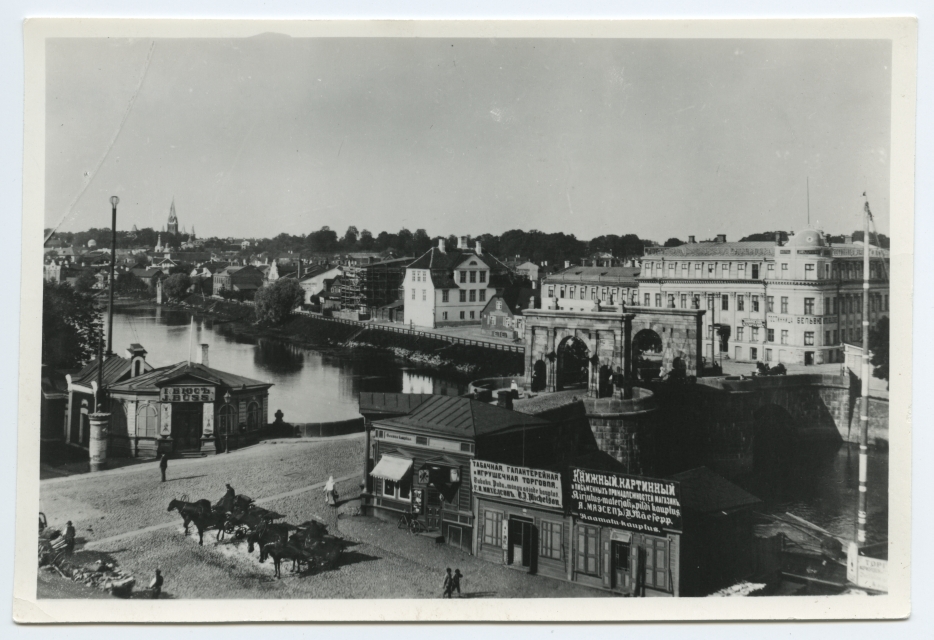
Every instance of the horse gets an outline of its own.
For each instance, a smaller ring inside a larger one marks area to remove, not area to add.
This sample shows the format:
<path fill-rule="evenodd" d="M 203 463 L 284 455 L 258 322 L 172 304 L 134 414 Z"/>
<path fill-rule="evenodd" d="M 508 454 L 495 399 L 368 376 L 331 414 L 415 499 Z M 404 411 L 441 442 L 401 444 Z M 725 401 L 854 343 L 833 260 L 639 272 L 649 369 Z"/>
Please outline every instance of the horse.
<path fill-rule="evenodd" d="M 182 517 L 185 529 L 185 535 L 189 534 L 189 526 L 196 515 L 211 512 L 211 505 L 209 501 L 205 499 L 199 500 L 196 502 L 186 502 L 181 500 L 173 499 L 169 504 L 167 511 L 177 510 Z"/>
<path fill-rule="evenodd" d="M 220 541 L 223 535 L 225 526 L 227 519 L 227 514 L 219 510 L 213 509 L 206 512 L 200 512 L 193 517 L 192 521 L 195 525 L 198 531 L 199 537 L 199 545 L 203 545 L 203 532 L 214 528 L 217 532 L 216 537 L 216 541 Z"/>
<path fill-rule="evenodd" d="M 294 527 L 286 523 L 265 523 L 251 531 L 247 537 L 248 549 L 248 553 L 252 553 L 255 545 L 259 546 L 260 552 L 260 556 L 259 560 L 261 563 L 265 561 L 267 554 L 265 547 L 269 544 L 273 543 L 283 543 L 287 542 L 289 533 Z"/>
<path fill-rule="evenodd" d="M 262 552 L 273 558 L 274 568 L 274 576 L 281 579 L 281 561 L 284 559 L 292 559 L 293 563 L 308 562 L 309 557 L 308 553 L 288 543 L 284 543 L 280 541 L 267 543 L 262 548 Z"/>

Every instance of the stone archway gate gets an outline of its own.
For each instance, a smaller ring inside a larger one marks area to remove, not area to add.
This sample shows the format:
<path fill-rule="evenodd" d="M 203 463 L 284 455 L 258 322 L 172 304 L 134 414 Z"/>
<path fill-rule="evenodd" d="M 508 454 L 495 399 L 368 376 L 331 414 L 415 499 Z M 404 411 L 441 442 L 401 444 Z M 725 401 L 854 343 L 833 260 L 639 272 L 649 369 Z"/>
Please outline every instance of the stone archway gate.
<path fill-rule="evenodd" d="M 632 307 L 592 312 L 578 312 L 555 309 L 529 309 L 522 312 L 526 320 L 525 341 L 525 370 L 526 382 L 530 387 L 536 362 L 543 361 L 546 366 L 545 390 L 555 391 L 557 379 L 556 370 L 557 349 L 566 338 L 574 337 L 584 342 L 591 355 L 589 391 L 595 395 L 598 382 L 597 372 L 601 366 L 609 366 L 613 372 L 622 371 L 628 378 L 632 378 L 632 336 L 644 329 L 651 329 L 661 337 L 663 351 L 683 359 L 689 376 L 695 376 L 702 372 L 702 321 L 705 311 L 694 309 L 645 309 Z"/>

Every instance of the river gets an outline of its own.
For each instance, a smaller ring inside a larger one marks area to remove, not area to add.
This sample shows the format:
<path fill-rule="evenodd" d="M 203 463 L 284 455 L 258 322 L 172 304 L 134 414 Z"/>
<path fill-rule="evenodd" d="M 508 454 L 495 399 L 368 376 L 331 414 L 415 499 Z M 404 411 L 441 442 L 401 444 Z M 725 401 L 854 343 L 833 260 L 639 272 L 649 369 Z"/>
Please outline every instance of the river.
<path fill-rule="evenodd" d="M 467 380 L 429 370 L 405 367 L 390 355 L 368 351 L 364 354 L 336 355 L 302 348 L 281 340 L 234 336 L 230 324 L 195 315 L 192 357 L 197 362 L 198 344 L 209 344 L 209 363 L 210 367 L 274 384 L 269 393 L 270 415 L 281 409 L 285 421 L 294 423 L 336 421 L 358 417 L 358 400 L 360 391 L 419 393 L 466 393 Z M 185 311 L 150 307 L 117 309 L 113 321 L 113 349 L 120 355 L 132 343 L 139 343 L 148 350 L 147 361 L 154 367 L 167 366 L 187 359 L 189 355 L 191 314 Z"/>
<path fill-rule="evenodd" d="M 468 380 L 430 370 L 407 367 L 389 355 L 371 351 L 338 355 L 302 348 L 280 340 L 235 337 L 228 323 L 215 323 L 211 318 L 196 316 L 193 358 L 200 343 L 208 343 L 210 366 L 271 383 L 269 406 L 271 414 L 281 408 L 287 422 L 297 423 L 341 420 L 357 417 L 359 393 L 363 391 L 417 393 L 465 393 Z M 857 498 L 858 458 L 856 445 L 844 445 L 838 449 L 818 455 L 808 454 L 788 462 L 782 473 L 747 480 L 740 483 L 764 502 L 761 510 L 770 513 L 792 513 L 847 539 L 854 537 Z M 148 363 L 158 368 L 188 359 L 191 313 L 159 307 L 118 309 L 114 316 L 114 350 L 119 354 L 131 343 L 140 343 L 148 350 Z M 886 540 L 888 517 L 888 454 L 874 451 L 869 456 L 868 477 L 869 483 L 868 542 Z"/>

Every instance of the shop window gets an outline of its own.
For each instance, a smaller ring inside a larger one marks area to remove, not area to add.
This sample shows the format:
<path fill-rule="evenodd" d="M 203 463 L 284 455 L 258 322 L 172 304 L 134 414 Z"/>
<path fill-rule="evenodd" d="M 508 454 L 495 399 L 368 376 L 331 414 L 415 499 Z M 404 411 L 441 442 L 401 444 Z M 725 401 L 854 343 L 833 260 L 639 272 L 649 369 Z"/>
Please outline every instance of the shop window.
<path fill-rule="evenodd" d="M 483 544 L 498 547 L 502 547 L 502 529 L 503 513 L 497 511 L 485 510 L 483 522 Z"/>
<path fill-rule="evenodd" d="M 541 542 L 540 556 L 546 558 L 561 559 L 563 524 L 559 522 L 551 522 L 543 520 L 541 524 L 541 532 L 540 536 Z"/>
<path fill-rule="evenodd" d="M 252 431 L 260 429 L 261 423 L 261 408 L 260 404 L 256 402 L 249 403 L 247 410 L 247 428 Z"/>
<path fill-rule="evenodd" d="M 654 538 L 646 538 L 646 544 L 645 551 L 646 555 L 645 568 L 645 586 L 651 588 L 667 591 L 669 587 L 668 570 L 669 566 L 668 551 L 668 541 Z"/>
<path fill-rule="evenodd" d="M 405 479 L 398 482 L 395 482 L 384 478 L 382 490 L 382 495 L 389 498 L 406 501 L 411 499 L 411 486 L 409 481 Z"/>
<path fill-rule="evenodd" d="M 137 434 L 142 437 L 147 437 L 154 438 L 158 436 L 159 422 L 159 415 L 155 404 L 148 403 L 141 404 L 137 410 Z"/>
<path fill-rule="evenodd" d="M 599 528 L 585 525 L 578 525 L 577 535 L 576 568 L 578 572 L 593 575 L 599 575 Z"/>
<path fill-rule="evenodd" d="M 227 435 L 235 432 L 236 420 L 236 411 L 233 405 L 228 404 L 224 404 L 220 409 L 218 413 L 218 418 L 216 422 L 217 428 L 218 435 Z"/>

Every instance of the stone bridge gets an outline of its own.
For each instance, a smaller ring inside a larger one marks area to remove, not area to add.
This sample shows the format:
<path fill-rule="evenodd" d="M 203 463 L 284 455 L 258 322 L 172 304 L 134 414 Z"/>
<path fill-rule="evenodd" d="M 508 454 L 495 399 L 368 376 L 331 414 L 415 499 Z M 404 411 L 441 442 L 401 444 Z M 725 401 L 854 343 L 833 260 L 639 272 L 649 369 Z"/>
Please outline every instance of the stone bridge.
<path fill-rule="evenodd" d="M 704 310 L 622 308 L 611 307 L 594 312 L 575 312 L 557 309 L 530 309 L 523 312 L 526 321 L 525 338 L 525 360 L 526 384 L 533 391 L 557 391 L 575 386 L 586 387 L 590 395 L 596 397 L 606 395 L 607 381 L 615 374 L 623 374 L 628 379 L 636 378 L 633 363 L 640 354 L 640 340 L 644 338 L 653 345 L 653 355 L 657 356 L 662 373 L 674 366 L 683 368 L 687 376 L 697 376 L 702 370 L 702 324 Z"/>

